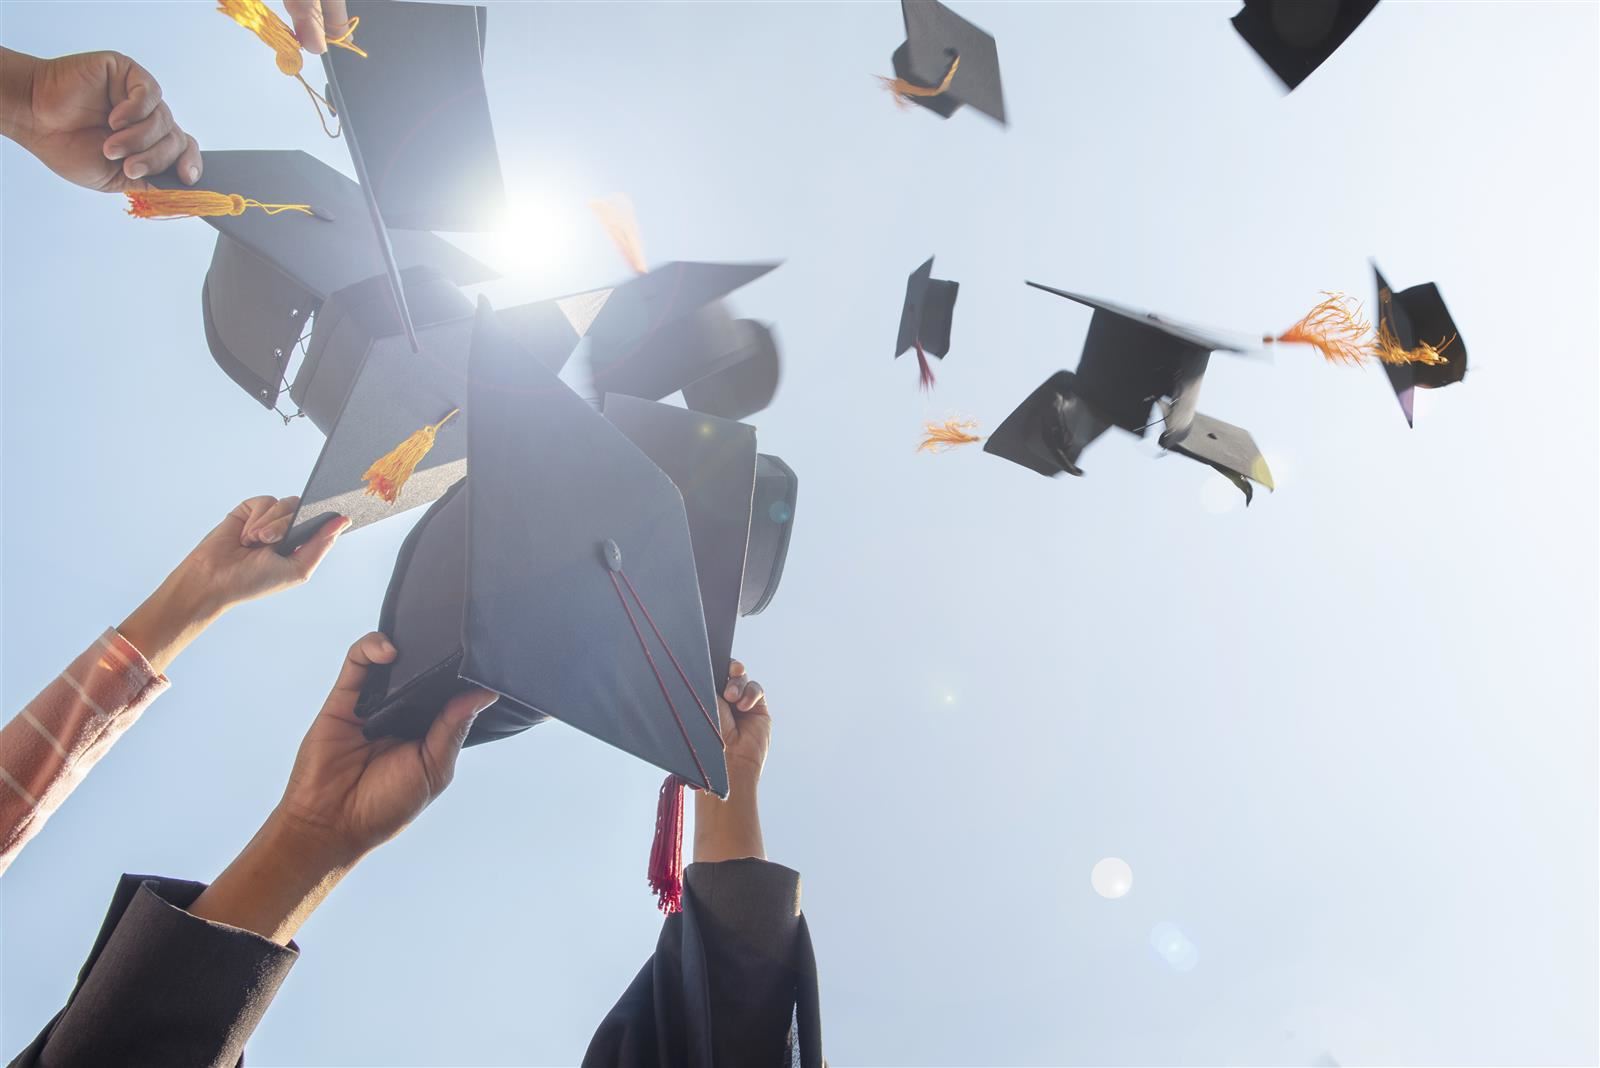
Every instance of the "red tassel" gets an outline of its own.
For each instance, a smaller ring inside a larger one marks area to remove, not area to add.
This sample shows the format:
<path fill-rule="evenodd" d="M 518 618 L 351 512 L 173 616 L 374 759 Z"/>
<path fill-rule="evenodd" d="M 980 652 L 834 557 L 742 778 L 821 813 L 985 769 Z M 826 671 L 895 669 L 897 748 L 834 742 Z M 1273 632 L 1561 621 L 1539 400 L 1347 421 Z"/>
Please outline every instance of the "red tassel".
<path fill-rule="evenodd" d="M 925 392 L 930 390 L 935 383 L 935 378 L 919 339 L 915 343 L 920 372 L 920 389 Z"/>
<path fill-rule="evenodd" d="M 684 790 L 686 783 L 675 775 L 668 775 L 660 790 L 654 838 L 648 871 L 649 885 L 658 898 L 658 908 L 667 915 L 682 911 L 683 865 L 682 855 L 685 807 Z"/>

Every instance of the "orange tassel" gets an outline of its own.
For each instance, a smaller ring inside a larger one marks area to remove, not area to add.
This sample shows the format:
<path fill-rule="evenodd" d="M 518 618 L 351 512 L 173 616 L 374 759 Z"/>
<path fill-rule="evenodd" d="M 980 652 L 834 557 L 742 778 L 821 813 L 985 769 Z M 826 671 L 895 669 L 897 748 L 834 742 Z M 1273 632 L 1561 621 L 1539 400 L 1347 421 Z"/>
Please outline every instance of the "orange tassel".
<path fill-rule="evenodd" d="M 1278 337 L 1264 336 L 1263 343 L 1298 343 L 1312 345 L 1330 362 L 1359 364 L 1370 351 L 1370 326 L 1362 315 L 1359 304 L 1354 304 L 1343 294 L 1324 291 L 1324 298 L 1299 321 Z"/>
<path fill-rule="evenodd" d="M 647 273 L 647 265 L 632 203 L 625 194 L 615 194 L 607 198 L 592 200 L 589 206 L 604 227 L 623 258 L 635 272 L 641 275 Z"/>
<path fill-rule="evenodd" d="M 249 208 L 260 208 L 269 216 L 290 210 L 313 215 L 311 206 L 302 204 L 267 204 L 235 194 L 224 194 L 208 190 L 166 190 L 127 191 L 128 214 L 144 219 L 171 219 L 192 217 L 240 216 Z"/>
<path fill-rule="evenodd" d="M 877 77 L 884 89 L 890 91 L 897 106 L 903 109 L 912 104 L 912 98 L 919 97 L 927 98 L 942 95 L 949 89 L 960 63 L 959 55 L 954 58 L 948 71 L 939 85 L 931 88 L 917 85 L 900 78 Z"/>
<path fill-rule="evenodd" d="M 324 109 L 331 113 L 333 107 L 307 83 L 302 73 L 303 61 L 300 43 L 288 25 L 261 0 L 218 0 L 218 11 L 254 33 L 275 52 L 277 68 L 283 73 L 298 79 L 312 99 L 325 132 L 331 137 L 337 137 L 339 132 L 329 129 Z M 360 19 L 350 18 L 342 35 L 328 39 L 328 44 L 343 48 L 365 58 L 368 54 L 353 42 L 353 35 Z"/>
<path fill-rule="evenodd" d="M 461 410 L 457 407 L 438 423 L 423 428 L 413 433 L 387 454 L 372 464 L 361 477 L 367 485 L 365 495 L 381 497 L 387 503 L 393 504 L 418 465 L 433 448 L 438 430 Z"/>
<path fill-rule="evenodd" d="M 1372 346 L 1373 355 L 1383 362 L 1389 364 L 1400 364 L 1419 363 L 1427 365 L 1447 364 L 1448 360 L 1442 353 L 1455 339 L 1454 335 L 1436 346 L 1427 342 L 1421 342 L 1413 349 L 1404 349 L 1386 321 L 1381 320 L 1377 337 Z M 1388 291 L 1384 290 L 1380 297 L 1385 304 L 1389 299 Z"/>
<path fill-rule="evenodd" d="M 924 426 L 924 435 L 916 450 L 918 452 L 940 453 L 956 447 L 981 441 L 982 437 L 971 432 L 979 426 L 975 420 L 968 419 L 951 418 L 941 422 L 927 422 Z"/>

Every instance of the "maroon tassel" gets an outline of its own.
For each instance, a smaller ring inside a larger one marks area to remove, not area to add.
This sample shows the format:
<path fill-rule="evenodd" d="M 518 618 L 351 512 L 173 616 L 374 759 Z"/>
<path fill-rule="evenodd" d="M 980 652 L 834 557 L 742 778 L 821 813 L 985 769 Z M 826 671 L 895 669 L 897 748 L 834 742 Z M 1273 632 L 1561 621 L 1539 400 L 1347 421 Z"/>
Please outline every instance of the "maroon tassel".
<path fill-rule="evenodd" d="M 683 886 L 683 863 L 682 856 L 685 808 L 684 789 L 687 783 L 675 775 L 668 775 L 660 790 L 654 837 L 648 872 L 649 885 L 658 898 L 658 908 L 667 915 L 681 911 Z"/>
<path fill-rule="evenodd" d="M 935 383 L 935 378 L 922 346 L 919 338 L 915 343 L 920 372 L 920 389 L 925 392 L 930 390 Z"/>

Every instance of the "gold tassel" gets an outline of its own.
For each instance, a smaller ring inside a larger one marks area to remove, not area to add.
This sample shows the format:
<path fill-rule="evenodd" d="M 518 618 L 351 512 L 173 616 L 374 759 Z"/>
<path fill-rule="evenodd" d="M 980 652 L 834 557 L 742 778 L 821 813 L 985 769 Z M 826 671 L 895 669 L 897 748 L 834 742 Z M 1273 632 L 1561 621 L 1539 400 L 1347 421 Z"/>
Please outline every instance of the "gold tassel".
<path fill-rule="evenodd" d="M 1390 328 L 1388 322 L 1382 321 L 1377 336 L 1372 346 L 1372 354 L 1386 364 L 1402 364 L 1419 363 L 1427 365 L 1439 365 L 1447 363 L 1449 359 L 1442 353 L 1455 339 L 1454 335 L 1437 346 L 1427 342 L 1421 342 L 1413 349 L 1405 349 Z"/>
<path fill-rule="evenodd" d="M 387 454 L 372 464 L 361 477 L 366 484 L 365 495 L 381 497 L 386 503 L 393 504 L 419 464 L 433 448 L 438 430 L 461 410 L 457 407 L 439 422 L 414 432 Z"/>
<path fill-rule="evenodd" d="M 941 422 L 928 422 L 924 424 L 924 435 L 916 450 L 918 452 L 941 453 L 953 448 L 982 441 L 982 437 L 971 432 L 978 428 L 977 420 L 954 418 L 950 418 Z"/>
<path fill-rule="evenodd" d="M 128 214 L 144 219 L 171 219 L 192 217 L 240 216 L 249 208 L 260 208 L 269 216 L 290 210 L 313 215 L 310 205 L 298 204 L 267 204 L 235 194 L 225 194 L 211 191 L 182 189 L 166 190 L 127 191 Z"/>
<path fill-rule="evenodd" d="M 614 194 L 607 198 L 591 200 L 590 207 L 627 263 L 638 274 L 647 274 L 647 265 L 632 203 L 625 194 Z"/>
<path fill-rule="evenodd" d="M 912 103 L 912 98 L 919 97 L 928 98 L 942 95 L 950 88 L 960 63 L 960 58 L 958 54 L 952 61 L 950 68 L 939 85 L 933 88 L 916 85 L 900 78 L 877 77 L 883 87 L 891 93 L 897 106 L 903 109 Z"/>
<path fill-rule="evenodd" d="M 218 11 L 254 33 L 275 52 L 277 68 L 283 73 L 297 78 L 312 99 L 325 133 L 331 137 L 338 137 L 338 132 L 329 128 L 324 110 L 333 111 L 328 101 L 313 89 L 303 76 L 303 60 L 300 43 L 288 25 L 261 0 L 218 0 Z M 365 58 L 368 54 L 353 42 L 353 35 L 360 20 L 356 17 L 350 19 L 342 35 L 328 39 L 328 44 L 343 48 Z"/>
<path fill-rule="evenodd" d="M 1298 322 L 1277 337 L 1264 336 L 1263 343 L 1301 343 L 1313 346 L 1330 362 L 1359 364 L 1370 351 L 1370 326 L 1362 316 L 1359 304 L 1354 304 L 1343 294 L 1324 291 L 1322 300 Z"/>

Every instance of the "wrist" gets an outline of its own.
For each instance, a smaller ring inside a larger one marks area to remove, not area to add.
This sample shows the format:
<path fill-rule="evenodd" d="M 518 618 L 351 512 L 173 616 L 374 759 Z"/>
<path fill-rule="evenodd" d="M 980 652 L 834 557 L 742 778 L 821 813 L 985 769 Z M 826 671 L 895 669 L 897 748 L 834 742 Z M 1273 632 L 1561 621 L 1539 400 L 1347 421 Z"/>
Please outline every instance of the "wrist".
<path fill-rule="evenodd" d="M 32 106 L 34 79 L 40 60 L 36 57 L 0 46 L 0 134 L 26 148 L 33 129 L 33 111 Z"/>
<path fill-rule="evenodd" d="M 305 828 L 275 810 L 239 855 L 188 909 L 193 916 L 256 933 L 279 944 L 288 944 L 294 934 L 357 861 L 319 835 L 308 833 Z"/>
<path fill-rule="evenodd" d="M 730 766 L 729 773 L 729 796 L 725 801 L 703 790 L 695 794 L 694 861 L 707 863 L 751 857 L 765 858 L 764 846 L 759 818 L 758 775 L 743 773 Z"/>
<path fill-rule="evenodd" d="M 158 674 L 163 674 L 180 652 L 222 614 L 228 606 L 211 592 L 202 578 L 186 565 L 181 565 L 121 623 L 118 629 L 122 636 L 142 654 Z"/>

